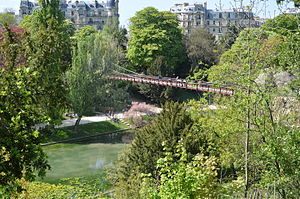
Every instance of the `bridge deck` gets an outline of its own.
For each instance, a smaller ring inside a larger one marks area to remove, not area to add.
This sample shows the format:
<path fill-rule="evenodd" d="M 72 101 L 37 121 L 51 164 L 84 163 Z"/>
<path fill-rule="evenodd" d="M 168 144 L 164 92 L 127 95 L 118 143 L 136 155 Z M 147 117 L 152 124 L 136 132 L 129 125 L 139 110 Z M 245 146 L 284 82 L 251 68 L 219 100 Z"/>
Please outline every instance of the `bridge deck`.
<path fill-rule="evenodd" d="M 163 86 L 167 86 L 180 88 L 192 90 L 216 93 L 227 95 L 233 95 L 234 93 L 234 88 L 232 87 L 215 85 L 211 83 L 202 81 L 188 81 L 181 79 L 164 77 L 154 76 L 143 75 L 129 74 L 120 73 L 116 74 L 112 74 L 109 78 L 127 81 L 142 83 L 159 85 Z"/>

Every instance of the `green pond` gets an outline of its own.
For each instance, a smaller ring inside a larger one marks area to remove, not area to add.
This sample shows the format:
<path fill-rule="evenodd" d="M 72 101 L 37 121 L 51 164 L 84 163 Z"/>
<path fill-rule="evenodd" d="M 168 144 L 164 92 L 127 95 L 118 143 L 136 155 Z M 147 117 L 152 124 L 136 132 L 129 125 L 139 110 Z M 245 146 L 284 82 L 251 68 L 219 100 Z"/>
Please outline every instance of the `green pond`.
<path fill-rule="evenodd" d="M 113 164 L 117 160 L 118 154 L 128 145 L 122 142 L 122 135 L 116 135 L 112 136 L 104 136 L 94 137 L 90 139 L 79 142 L 74 143 L 51 145 L 53 146 L 47 146 L 43 148 L 47 155 L 51 170 L 47 172 L 45 179 L 40 179 L 41 181 L 51 183 L 55 183 L 59 181 L 59 179 L 65 178 L 76 177 L 82 177 L 93 176 L 100 172 L 105 167 Z"/>

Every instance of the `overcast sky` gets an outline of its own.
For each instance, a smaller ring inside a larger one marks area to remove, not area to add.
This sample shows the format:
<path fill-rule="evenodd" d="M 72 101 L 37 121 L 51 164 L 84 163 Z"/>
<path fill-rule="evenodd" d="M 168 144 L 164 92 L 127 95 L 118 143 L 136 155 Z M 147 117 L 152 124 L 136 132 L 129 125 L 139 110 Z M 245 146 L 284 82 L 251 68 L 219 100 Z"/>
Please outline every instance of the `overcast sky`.
<path fill-rule="evenodd" d="M 160 10 L 169 10 L 171 6 L 172 6 L 176 3 L 188 2 L 190 3 L 201 2 L 199 3 L 207 2 L 209 9 L 215 9 L 217 8 L 228 9 L 239 6 L 241 4 L 233 2 L 241 2 L 238 0 L 206 0 L 208 1 L 202 0 L 166 0 L 120 0 L 119 6 L 120 20 L 121 25 L 127 26 L 129 22 L 130 17 L 134 16 L 135 12 L 149 6 L 157 7 Z M 278 15 L 281 11 L 286 9 L 287 6 L 291 7 L 291 4 L 278 7 L 276 4 L 276 0 L 269 0 L 265 3 L 261 2 L 256 5 L 254 9 L 254 13 L 258 16 L 266 18 L 274 17 L 274 15 Z M 6 8 L 12 8 L 18 13 L 19 8 L 20 0 L 0 0 L 0 11 Z M 249 0 L 243 0 L 245 6 L 249 4 Z M 107 0 L 98 0 L 100 2 Z M 221 6 L 219 5 L 221 1 Z M 72 0 L 73 2 L 76 0 Z M 260 0 L 256 0 L 257 2 Z"/>

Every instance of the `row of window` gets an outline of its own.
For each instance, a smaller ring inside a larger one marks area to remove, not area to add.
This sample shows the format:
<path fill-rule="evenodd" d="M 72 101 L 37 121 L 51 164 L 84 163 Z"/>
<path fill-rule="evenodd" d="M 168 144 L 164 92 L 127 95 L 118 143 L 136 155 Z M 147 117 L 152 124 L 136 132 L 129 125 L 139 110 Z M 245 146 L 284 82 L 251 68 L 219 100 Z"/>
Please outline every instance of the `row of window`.
<path fill-rule="evenodd" d="M 183 9 L 179 8 L 175 9 L 171 9 L 172 12 L 179 11 L 192 11 L 203 10 L 203 8 L 201 7 L 195 8 L 197 7 L 193 8 L 185 8 Z"/>
<path fill-rule="evenodd" d="M 208 18 L 212 18 L 216 19 L 218 18 L 222 19 L 220 18 L 229 19 L 235 19 L 239 18 L 240 19 L 244 19 L 253 18 L 253 13 L 239 12 L 227 12 L 229 13 L 223 12 L 225 13 L 208 13 Z"/>
<path fill-rule="evenodd" d="M 88 12 L 86 15 L 88 17 L 92 17 L 97 15 L 101 15 L 101 12 L 99 11 L 97 12 Z M 83 10 L 79 10 L 78 12 L 80 17 L 81 15 L 81 17 L 85 15 L 85 13 Z M 72 11 L 71 12 L 71 16 L 74 16 L 76 12 Z"/>
<path fill-rule="evenodd" d="M 106 23 L 102 20 L 103 21 L 96 21 L 98 20 L 95 21 L 91 18 L 90 17 L 87 23 L 90 24 L 103 24 Z M 75 19 L 73 18 L 71 18 L 71 20 L 74 24 L 75 23 Z"/>

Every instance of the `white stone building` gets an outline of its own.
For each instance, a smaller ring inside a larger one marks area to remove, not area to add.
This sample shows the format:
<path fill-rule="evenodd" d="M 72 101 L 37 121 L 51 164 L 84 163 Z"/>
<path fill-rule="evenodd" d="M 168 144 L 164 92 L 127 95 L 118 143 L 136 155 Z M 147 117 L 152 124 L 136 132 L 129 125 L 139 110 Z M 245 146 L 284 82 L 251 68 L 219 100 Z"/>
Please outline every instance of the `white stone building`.
<path fill-rule="evenodd" d="M 224 10 L 220 11 L 216 10 L 207 9 L 207 3 L 199 4 L 201 3 L 188 4 L 190 3 L 177 3 L 169 10 L 173 13 L 177 14 L 178 18 L 180 22 L 180 26 L 184 28 L 187 34 L 190 34 L 193 28 L 198 27 L 207 28 L 209 32 L 215 35 L 217 39 L 224 34 L 227 30 L 229 26 L 233 25 L 237 26 L 256 27 L 260 24 L 255 21 L 253 12 L 246 10 L 242 9 Z"/>
<path fill-rule="evenodd" d="M 102 30 L 104 24 L 109 21 L 119 19 L 118 8 L 119 0 L 109 0 L 100 3 L 96 0 L 90 1 L 92 2 L 80 1 L 77 0 L 73 1 L 60 0 L 60 8 L 63 12 L 66 18 L 74 23 L 76 29 L 86 26 L 93 26 L 98 30 Z M 21 0 L 19 12 L 20 16 L 28 15 L 32 14 L 34 9 L 38 9 L 41 7 L 37 3 L 26 0 Z"/>

